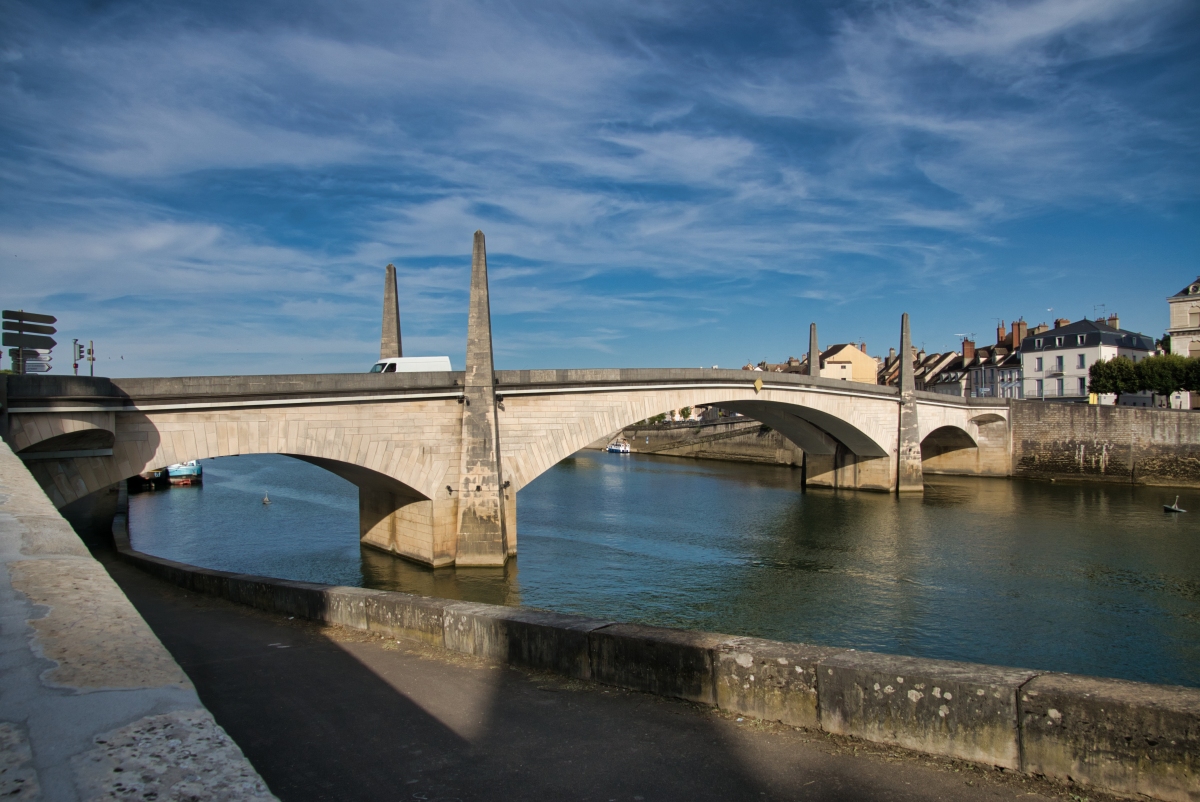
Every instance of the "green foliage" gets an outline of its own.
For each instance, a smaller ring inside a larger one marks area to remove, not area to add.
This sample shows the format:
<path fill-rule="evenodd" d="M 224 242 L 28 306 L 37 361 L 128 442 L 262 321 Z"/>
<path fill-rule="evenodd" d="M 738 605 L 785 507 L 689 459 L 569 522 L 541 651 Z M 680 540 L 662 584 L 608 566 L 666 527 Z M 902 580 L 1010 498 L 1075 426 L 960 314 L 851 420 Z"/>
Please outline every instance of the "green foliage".
<path fill-rule="evenodd" d="M 1200 358 L 1188 358 L 1185 373 L 1183 389 L 1193 392 L 1200 392 Z"/>
<path fill-rule="evenodd" d="M 1089 370 L 1089 392 L 1100 394 L 1116 394 L 1118 404 L 1122 394 L 1139 392 L 1140 388 L 1139 379 L 1136 367 L 1132 360 L 1126 357 L 1119 356 L 1107 361 L 1096 361 Z"/>
<path fill-rule="evenodd" d="M 1189 367 L 1189 360 L 1181 355 L 1168 354 L 1160 356 L 1151 356 L 1136 364 L 1136 372 L 1139 390 L 1147 390 L 1162 396 L 1168 396 L 1184 388 L 1188 380 Z"/>
<path fill-rule="evenodd" d="M 650 418 L 649 419 L 649 423 L 654 424 L 658 424 L 664 422 L 666 418 L 666 413 L 661 413 Z"/>
<path fill-rule="evenodd" d="M 680 409 L 680 416 L 685 420 L 690 419 L 692 412 L 692 407 L 685 407 Z"/>

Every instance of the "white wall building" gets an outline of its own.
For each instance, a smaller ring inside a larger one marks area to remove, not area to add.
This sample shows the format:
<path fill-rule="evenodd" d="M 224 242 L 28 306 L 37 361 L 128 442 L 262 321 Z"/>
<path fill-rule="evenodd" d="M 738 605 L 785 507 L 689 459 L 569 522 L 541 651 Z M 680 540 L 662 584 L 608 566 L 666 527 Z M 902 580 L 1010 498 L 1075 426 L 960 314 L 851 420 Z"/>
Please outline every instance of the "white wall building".
<path fill-rule="evenodd" d="M 1089 396 L 1087 387 L 1090 366 L 1098 361 L 1124 355 L 1137 363 L 1154 353 L 1154 338 L 1120 329 L 1118 317 L 1114 315 L 1105 320 L 1093 321 L 1085 319 L 1072 324 L 1064 320 L 1056 321 L 1056 327 L 1041 333 L 1027 336 L 1021 344 L 1021 364 L 1025 399 L 1036 400 L 1069 401 L 1087 403 Z M 1151 393 L 1146 393 L 1124 394 L 1119 398 L 1122 406 L 1151 406 Z M 1110 395 L 1099 398 L 1102 404 L 1113 404 L 1116 397 Z"/>
<path fill-rule="evenodd" d="M 1169 310 L 1169 324 L 1167 332 L 1170 338 L 1170 352 L 1187 357 L 1200 357 L 1200 276 L 1195 281 L 1175 295 L 1168 298 Z M 1172 395 L 1171 406 L 1177 408 L 1195 408 L 1200 405 L 1200 394 L 1181 392 Z"/>

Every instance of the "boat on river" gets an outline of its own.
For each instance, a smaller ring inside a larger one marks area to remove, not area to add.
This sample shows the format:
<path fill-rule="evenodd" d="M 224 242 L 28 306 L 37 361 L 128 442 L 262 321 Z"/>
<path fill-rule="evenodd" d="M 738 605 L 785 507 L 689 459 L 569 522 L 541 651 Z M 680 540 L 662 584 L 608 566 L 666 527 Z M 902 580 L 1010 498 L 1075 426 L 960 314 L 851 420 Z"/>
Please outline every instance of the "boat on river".
<path fill-rule="evenodd" d="M 1176 496 L 1174 503 L 1171 505 L 1163 505 L 1164 512 L 1171 513 L 1183 513 L 1187 511 L 1178 507 L 1179 496 Z"/>
<path fill-rule="evenodd" d="M 612 453 L 628 454 L 632 452 L 629 443 L 624 440 L 615 440 L 607 446 L 606 451 Z"/>
<path fill-rule="evenodd" d="M 196 459 L 191 461 L 169 465 L 167 469 L 169 480 L 172 485 L 185 485 L 198 484 L 202 482 L 202 467 Z"/>

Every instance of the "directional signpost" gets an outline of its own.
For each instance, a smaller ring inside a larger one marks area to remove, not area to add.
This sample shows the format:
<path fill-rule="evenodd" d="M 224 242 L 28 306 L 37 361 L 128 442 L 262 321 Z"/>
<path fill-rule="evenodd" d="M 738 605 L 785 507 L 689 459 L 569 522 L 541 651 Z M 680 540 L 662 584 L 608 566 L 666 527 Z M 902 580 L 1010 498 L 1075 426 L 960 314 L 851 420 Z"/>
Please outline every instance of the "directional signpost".
<path fill-rule="evenodd" d="M 14 372 L 20 374 L 28 372 L 45 372 L 50 370 L 50 351 L 57 343 L 50 335 L 56 333 L 56 329 L 51 325 L 57 322 L 54 316 L 19 311 L 3 310 L 3 345 L 9 348 Z"/>

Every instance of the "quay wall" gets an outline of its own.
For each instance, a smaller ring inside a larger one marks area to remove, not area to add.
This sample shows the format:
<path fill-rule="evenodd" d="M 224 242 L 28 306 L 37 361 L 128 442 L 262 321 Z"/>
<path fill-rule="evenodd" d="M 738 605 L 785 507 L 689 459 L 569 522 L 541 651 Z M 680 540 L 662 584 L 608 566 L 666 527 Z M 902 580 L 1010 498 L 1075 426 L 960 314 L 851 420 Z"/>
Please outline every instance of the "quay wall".
<path fill-rule="evenodd" d="M 925 659 L 632 624 L 552 612 L 250 576 L 193 567 L 131 550 L 120 516 L 113 532 L 122 558 L 165 581 L 268 611 L 418 641 L 485 659 L 717 707 L 735 713 L 1039 775 L 1094 788 L 1179 802 L 1200 801 L 1200 690 L 949 661 Z"/>
<path fill-rule="evenodd" d="M 1200 415 L 1188 411 L 1029 401 L 1014 401 L 1011 406 L 1012 434 L 1012 473 L 1019 476 L 1058 477 L 1157 485 L 1200 486 Z"/>
<path fill-rule="evenodd" d="M 1154 485 L 1200 487 L 1200 415 L 1186 410 L 1171 410 L 1018 400 L 1010 403 L 1011 432 L 1003 433 L 1003 424 L 990 424 L 980 428 L 981 446 L 986 433 L 990 443 L 998 438 L 990 429 L 1001 426 L 1000 441 L 1011 436 L 1011 465 L 1005 466 L 1003 442 L 990 449 L 999 455 L 985 466 L 974 456 L 959 450 L 925 460 L 925 472 L 1001 476 L 1006 475 L 1047 478 L 1070 478 Z M 713 423 L 631 426 L 619 434 L 630 443 L 632 452 L 707 459 L 801 466 L 805 457 L 801 449 L 780 434 L 747 418 L 736 418 Z M 589 447 L 603 449 L 611 438 L 604 438 Z M 945 463 L 948 458 L 957 458 L 957 464 Z"/>
<path fill-rule="evenodd" d="M 251 764 L 199 700 L 191 681 L 8 446 L 0 441 L 0 654 L 0 737 L 5 766 L 0 774 L 0 795 L 13 799 L 80 800 L 119 798 L 275 800 Z"/>
<path fill-rule="evenodd" d="M 784 436 L 754 420 L 745 417 L 700 424 L 679 424 L 631 426 L 622 430 L 619 436 L 629 442 L 633 453 L 645 453 L 671 456 L 793 466 L 798 467 L 803 464 L 804 455 L 802 450 Z M 604 438 L 588 447 L 602 449 L 616 436 Z"/>

